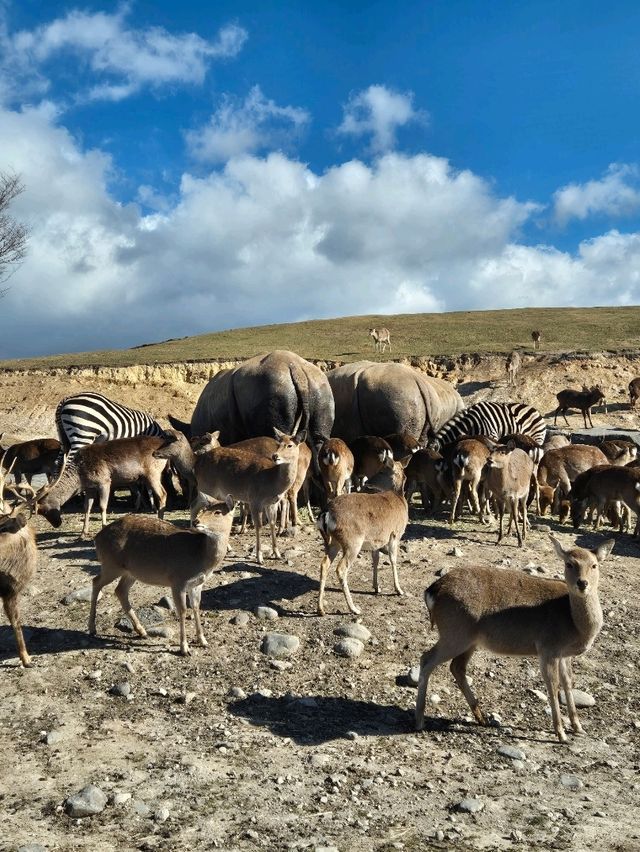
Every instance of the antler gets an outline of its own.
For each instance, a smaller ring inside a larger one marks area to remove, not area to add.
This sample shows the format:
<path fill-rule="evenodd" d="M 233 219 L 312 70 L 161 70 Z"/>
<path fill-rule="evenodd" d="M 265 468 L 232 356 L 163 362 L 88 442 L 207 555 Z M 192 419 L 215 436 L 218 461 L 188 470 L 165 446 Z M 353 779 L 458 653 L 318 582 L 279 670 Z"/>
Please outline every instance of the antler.
<path fill-rule="evenodd" d="M 8 450 L 8 449 L 3 452 L 2 458 L 0 460 L 0 512 L 4 512 L 5 509 L 4 492 L 6 484 L 6 479 L 12 471 L 17 459 L 16 455 L 8 469 L 5 469 L 5 460 Z"/>
<path fill-rule="evenodd" d="M 29 510 L 33 513 L 37 514 L 38 503 L 59 483 L 66 469 L 67 455 L 63 456 L 63 461 L 57 477 L 52 483 L 42 486 L 37 492 L 30 486 L 25 486 L 31 491 L 31 496 L 26 498 L 22 496 L 18 493 L 18 489 L 22 489 L 26 487 L 21 485 L 11 489 L 16 495 L 19 500 L 14 506 L 8 516 L 13 516 L 17 511 L 25 509 Z"/>

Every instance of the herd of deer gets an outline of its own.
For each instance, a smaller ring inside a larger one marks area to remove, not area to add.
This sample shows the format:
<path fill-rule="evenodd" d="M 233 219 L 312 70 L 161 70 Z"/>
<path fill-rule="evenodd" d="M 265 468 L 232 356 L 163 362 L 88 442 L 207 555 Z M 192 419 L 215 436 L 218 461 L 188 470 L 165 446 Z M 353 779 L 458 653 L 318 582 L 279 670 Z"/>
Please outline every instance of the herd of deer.
<path fill-rule="evenodd" d="M 308 491 L 314 478 L 321 482 L 323 493 L 317 527 L 324 543 L 317 613 L 324 616 L 327 573 L 335 559 L 337 575 L 350 612 L 360 614 L 349 589 L 347 573 L 362 550 L 372 551 L 374 592 L 379 592 L 378 567 L 382 552 L 390 558 L 395 594 L 402 595 L 398 571 L 398 547 L 407 526 L 412 495 L 418 489 L 425 512 L 436 512 L 447 498 L 450 502 L 449 521 L 453 525 L 467 503 L 484 523 L 494 510 L 499 520 L 498 543 L 503 538 L 503 518 L 507 512 L 521 547 L 527 533 L 527 504 L 534 500 L 541 515 L 552 508 L 565 520 L 570 510 L 576 529 L 589 511 L 594 512 L 596 530 L 605 514 L 623 531 L 632 509 L 638 516 L 634 535 L 640 535 L 640 471 L 635 444 L 608 441 L 596 446 L 574 445 L 560 435 L 548 438 L 543 448 L 524 435 L 512 435 L 499 442 L 481 436 L 464 438 L 441 452 L 419 447 L 412 435 L 362 436 L 348 445 L 338 437 L 326 440 L 314 457 L 297 422 L 290 436 L 276 429 L 274 437 L 253 438 L 223 448 L 214 432 L 189 440 L 181 432 L 168 428 L 162 436 L 144 436 L 92 444 L 81 451 L 76 465 L 81 488 L 85 493 L 85 514 L 82 535 L 87 535 L 92 503 L 97 496 L 104 526 L 94 539 L 101 570 L 94 579 L 89 621 L 89 633 L 96 633 L 96 606 L 101 588 L 117 580 L 116 596 L 139 636 L 147 635 L 128 598 L 134 582 L 170 587 L 180 625 L 180 652 L 190 654 L 185 627 L 187 601 L 192 608 L 197 642 L 206 647 L 199 611 L 202 586 L 226 556 L 236 502 L 246 505 L 255 526 L 257 562 L 263 563 L 261 533 L 265 516 L 270 528 L 273 557 L 280 558 L 275 530 L 279 510 L 281 531 L 296 527 L 298 494 L 302 490 L 313 520 Z M 592 551 L 578 547 L 566 549 L 552 536 L 555 550 L 564 564 L 565 581 L 548 580 L 498 568 L 456 568 L 432 584 L 424 594 L 429 614 L 440 635 L 437 644 L 421 657 L 415 728 L 422 729 L 428 680 L 435 666 L 450 659 L 452 673 L 479 723 L 485 720 L 465 673 L 474 650 L 483 647 L 494 653 L 537 656 L 548 691 L 555 733 L 560 741 L 567 740 L 558 705 L 558 685 L 564 687 L 573 731 L 582 731 L 571 696 L 571 658 L 589 649 L 602 625 L 602 613 L 598 600 L 598 567 L 615 544 L 611 539 Z M 65 466 L 57 474 L 52 455 L 60 450 L 57 442 L 46 440 L 17 445 L 4 453 L 0 467 L 0 497 L 12 492 L 16 504 L 0 520 L 0 595 L 14 632 L 22 665 L 31 665 L 20 626 L 17 598 L 35 574 L 37 556 L 36 540 L 25 513 L 37 511 L 59 526 L 61 509 L 52 495 L 65 473 Z M 112 487 L 145 483 L 155 497 L 158 518 L 133 513 L 106 525 L 107 502 Z M 161 477 L 169 462 L 181 479 L 190 504 L 191 529 L 180 528 L 162 519 L 167 496 Z M 558 394 L 560 412 L 576 405 L 586 417 L 596 395 L 586 391 Z M 34 472 L 49 474 L 49 483 L 36 492 L 30 484 Z M 630 385 L 632 406 L 640 393 L 640 379 Z M 42 465 L 30 464 L 40 452 Z M 5 484 L 11 471 L 16 483 Z"/>

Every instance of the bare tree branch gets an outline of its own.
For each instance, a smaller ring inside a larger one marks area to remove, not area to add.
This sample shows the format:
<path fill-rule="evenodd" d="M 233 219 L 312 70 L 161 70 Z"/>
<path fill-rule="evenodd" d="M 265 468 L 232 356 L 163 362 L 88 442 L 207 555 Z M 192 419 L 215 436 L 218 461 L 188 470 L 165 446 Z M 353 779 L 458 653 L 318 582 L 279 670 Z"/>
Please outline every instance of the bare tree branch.
<path fill-rule="evenodd" d="M 26 225 L 18 221 L 8 213 L 12 202 L 23 192 L 25 188 L 18 175 L 0 171 L 0 283 L 5 282 L 15 271 L 26 255 L 29 229 Z M 0 290 L 0 297 L 6 293 L 7 288 Z"/>

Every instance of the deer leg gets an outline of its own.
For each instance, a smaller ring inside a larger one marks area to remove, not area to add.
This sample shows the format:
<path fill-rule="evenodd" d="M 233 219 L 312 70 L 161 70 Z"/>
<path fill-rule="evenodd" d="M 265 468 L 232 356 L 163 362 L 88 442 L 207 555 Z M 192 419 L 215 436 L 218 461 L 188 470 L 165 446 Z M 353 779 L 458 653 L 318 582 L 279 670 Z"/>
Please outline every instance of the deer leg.
<path fill-rule="evenodd" d="M 574 733 L 578 734 L 583 733 L 583 729 L 579 720 L 572 690 L 573 681 L 572 662 L 570 657 L 559 659 L 559 669 L 560 681 L 564 693 L 569 716 Z"/>
<path fill-rule="evenodd" d="M 269 522 L 271 535 L 272 547 L 272 555 L 274 559 L 282 559 L 282 556 L 279 551 L 277 546 L 275 518 L 276 506 L 271 504 L 266 510 L 267 518 Z"/>
<path fill-rule="evenodd" d="M 337 555 L 341 548 L 334 542 L 329 542 L 325 544 L 325 554 L 322 560 L 320 568 L 320 583 L 318 607 L 318 615 L 325 615 L 324 602 L 324 595 L 328 571 L 331 564 Z"/>
<path fill-rule="evenodd" d="M 87 538 L 89 529 L 90 515 L 94 500 L 94 496 L 91 496 L 89 492 L 85 492 L 85 500 L 84 502 L 85 514 L 83 526 L 81 534 L 81 538 Z"/>
<path fill-rule="evenodd" d="M 208 643 L 205 637 L 201 622 L 200 607 L 203 584 L 200 583 L 189 588 L 188 591 L 189 603 L 193 612 L 196 631 L 196 641 L 203 647 L 207 647 Z"/>
<path fill-rule="evenodd" d="M 541 671 L 547 688 L 548 697 L 552 712 L 552 717 L 554 730 L 560 742 L 566 742 L 567 738 L 564 728 L 560 711 L 558 695 L 559 681 L 559 658 L 549 657 L 540 652 L 539 658 Z"/>
<path fill-rule="evenodd" d="M 348 582 L 347 578 L 349 569 L 353 560 L 359 551 L 359 548 L 348 548 L 336 566 L 336 572 L 345 596 L 349 610 L 356 615 L 360 615 L 361 611 L 354 603 L 348 586 Z"/>
<path fill-rule="evenodd" d="M 499 523 L 499 528 L 497 542 L 499 544 L 503 537 L 503 526 L 504 508 L 504 504 L 500 503 L 498 507 Z"/>
<path fill-rule="evenodd" d="M 453 636 L 445 637 L 441 636 L 437 643 L 430 649 L 422 654 L 420 664 L 420 671 L 415 712 L 415 729 L 420 732 L 424 726 L 424 713 L 429 679 L 433 671 L 437 666 L 466 652 L 468 648 Z"/>
<path fill-rule="evenodd" d="M 135 582 L 135 578 L 131 576 L 123 575 L 115 588 L 115 593 L 119 600 L 123 610 L 132 623 L 134 628 L 140 637 L 147 638 L 147 633 L 144 627 L 138 618 L 130 602 L 129 596 L 129 592 Z"/>
<path fill-rule="evenodd" d="M 455 514 L 460 495 L 462 484 L 462 480 L 456 478 L 454 481 L 452 499 L 452 506 L 450 514 L 449 523 L 451 525 L 453 525 L 455 518 Z"/>
<path fill-rule="evenodd" d="M 466 675 L 466 671 L 468 663 L 476 649 L 472 646 L 462 654 L 454 657 L 450 664 L 450 670 L 459 688 L 463 694 L 472 711 L 474 716 L 479 724 L 483 725 L 487 725 L 487 720 L 479 706 L 478 700 L 471 688 Z"/>
<path fill-rule="evenodd" d="M 255 509 L 251 505 L 250 509 L 256 536 L 256 560 L 259 565 L 264 565 L 263 560 L 261 546 L 262 511 L 261 507 Z"/>
<path fill-rule="evenodd" d="M 20 660 L 23 667 L 27 668 L 32 666 L 31 659 L 27 651 L 20 620 L 17 595 L 15 594 L 7 594 L 3 599 L 3 604 L 5 612 L 13 630 Z"/>
<path fill-rule="evenodd" d="M 310 489 L 309 482 L 305 480 L 303 487 L 303 496 L 310 519 L 312 523 L 315 523 L 316 519 L 313 512 L 310 501 Z"/>
<path fill-rule="evenodd" d="M 186 634 L 186 617 L 187 603 L 186 588 L 179 586 L 174 586 L 172 589 L 172 596 L 176 610 L 179 622 L 180 636 L 180 654 L 183 656 L 189 656 L 191 653 L 188 644 Z"/>
<path fill-rule="evenodd" d="M 373 576 L 373 582 L 374 592 L 378 595 L 380 591 L 378 571 L 380 558 L 380 550 L 372 550 L 371 554 L 372 558 Z"/>
<path fill-rule="evenodd" d="M 96 635 L 96 617 L 97 601 L 101 590 L 121 575 L 115 570 L 111 570 L 107 564 L 103 564 L 99 574 L 93 578 L 92 589 L 92 594 L 88 626 L 88 631 L 90 635 Z"/>
<path fill-rule="evenodd" d="M 159 519 L 163 518 L 167 500 L 167 492 L 161 481 L 161 472 L 158 475 L 148 479 L 147 483 L 153 494 L 157 505 L 157 515 Z"/>
<path fill-rule="evenodd" d="M 399 546 L 399 539 L 395 533 L 390 538 L 388 549 L 390 562 L 392 567 L 394 588 L 395 592 L 401 597 L 404 593 L 399 584 L 398 562 Z"/>
<path fill-rule="evenodd" d="M 107 522 L 107 510 L 110 491 L 110 484 L 105 485 L 101 484 L 98 490 L 98 501 L 101 512 L 102 527 L 106 526 Z"/>

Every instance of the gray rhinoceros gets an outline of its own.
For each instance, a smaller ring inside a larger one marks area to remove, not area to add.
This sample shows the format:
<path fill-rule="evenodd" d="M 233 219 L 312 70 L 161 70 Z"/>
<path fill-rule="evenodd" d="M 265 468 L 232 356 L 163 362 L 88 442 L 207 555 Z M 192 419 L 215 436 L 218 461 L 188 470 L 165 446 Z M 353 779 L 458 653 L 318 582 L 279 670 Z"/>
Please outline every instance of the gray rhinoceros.
<path fill-rule="evenodd" d="M 296 428 L 307 431 L 309 441 L 314 448 L 330 437 L 334 416 L 334 403 L 331 389 L 326 377 L 319 368 L 290 351 L 277 350 L 268 354 L 254 357 L 234 368 L 222 371 L 211 378 L 200 395 L 192 416 L 190 427 L 170 417 L 171 422 L 192 437 L 220 429 L 220 443 L 226 445 L 253 437 L 273 435 L 274 427 L 289 434 Z"/>
<path fill-rule="evenodd" d="M 445 380 L 429 377 L 408 366 L 395 363 L 379 363 L 362 361 L 342 366 L 328 372 L 327 377 L 335 399 L 335 416 L 333 435 L 349 442 L 362 435 L 384 436 L 404 432 L 411 434 L 424 446 L 427 442 L 429 434 L 433 434 L 448 420 L 464 407 L 461 398 L 453 386 Z"/>

